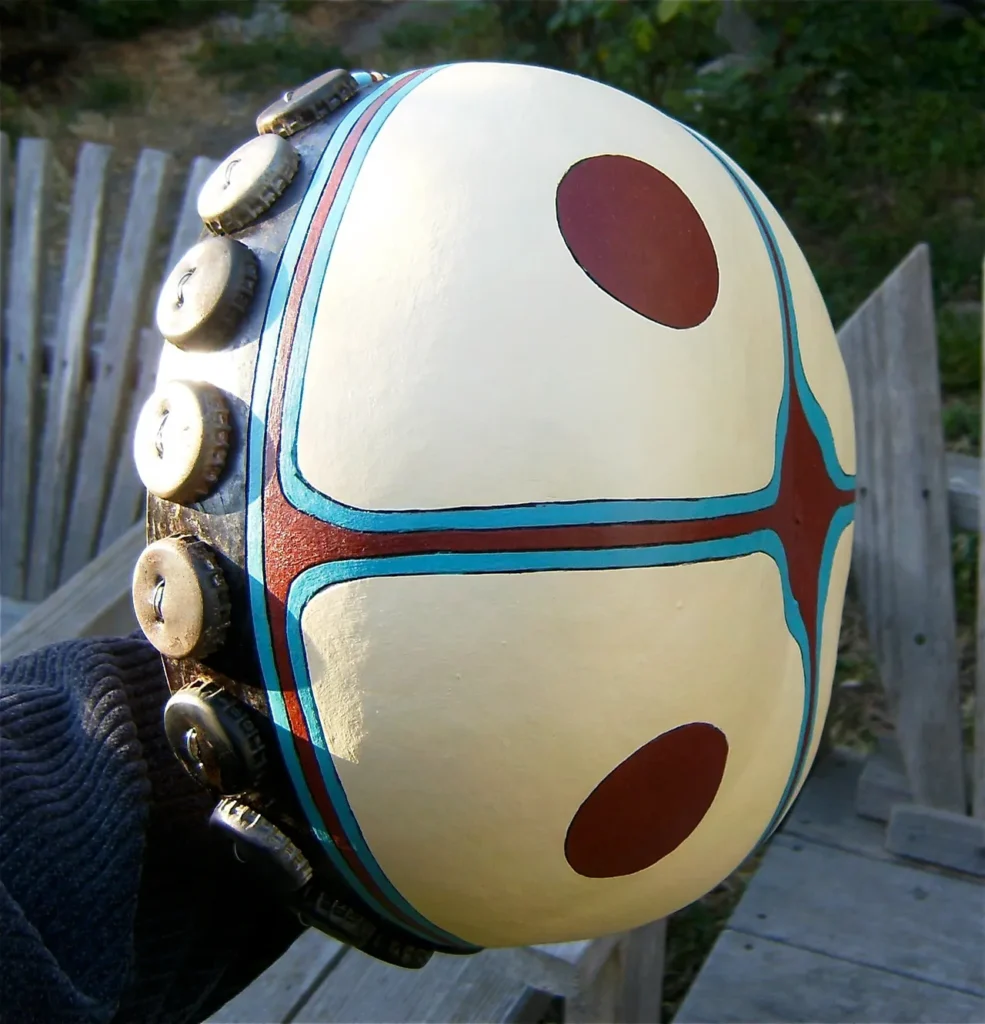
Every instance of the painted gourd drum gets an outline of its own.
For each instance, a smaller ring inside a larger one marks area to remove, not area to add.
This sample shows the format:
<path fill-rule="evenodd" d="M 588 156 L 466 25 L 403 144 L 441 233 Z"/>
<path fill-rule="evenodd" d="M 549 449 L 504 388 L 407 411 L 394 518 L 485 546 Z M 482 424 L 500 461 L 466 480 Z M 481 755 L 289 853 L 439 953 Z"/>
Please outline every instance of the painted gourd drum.
<path fill-rule="evenodd" d="M 181 761 L 218 794 L 215 819 L 309 922 L 408 967 L 432 952 L 592 938 L 654 921 L 700 897 L 733 871 L 783 819 L 810 769 L 829 702 L 852 540 L 854 437 L 848 380 L 825 305 L 803 254 L 765 195 L 715 144 L 645 103 L 596 82 L 537 67 L 475 62 L 394 74 L 334 71 L 282 96 L 257 118 L 258 135 L 216 167 L 197 200 L 208 234 L 173 268 L 157 308 L 165 344 L 155 393 L 140 416 L 133 452 L 149 493 L 148 546 L 134 574 L 134 601 L 143 629 L 162 652 L 173 694 L 165 719 Z"/>

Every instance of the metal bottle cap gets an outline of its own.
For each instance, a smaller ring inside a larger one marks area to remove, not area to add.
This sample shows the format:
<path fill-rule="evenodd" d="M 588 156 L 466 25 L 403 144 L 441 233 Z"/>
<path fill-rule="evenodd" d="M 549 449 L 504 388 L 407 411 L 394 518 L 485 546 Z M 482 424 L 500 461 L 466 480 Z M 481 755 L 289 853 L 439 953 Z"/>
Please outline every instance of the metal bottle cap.
<path fill-rule="evenodd" d="M 211 815 L 211 824 L 232 837 L 237 858 L 253 866 L 277 888 L 286 893 L 294 892 L 302 888 L 312 877 L 312 868 L 303 854 L 290 838 L 263 816 L 243 801 L 233 797 L 226 797 L 219 802 Z"/>
<path fill-rule="evenodd" d="M 230 605 L 227 587 L 215 554 L 207 544 L 191 536 L 172 536 L 150 544 L 141 555 L 134 570 L 132 597 L 138 623 L 150 643 L 169 658 L 204 658 L 221 646 L 230 623 Z"/>
<path fill-rule="evenodd" d="M 206 495 L 214 488 L 225 465 L 231 434 L 228 404 L 221 390 L 204 382 L 171 380 L 153 393 L 143 407 L 136 426 L 133 451 L 139 477 L 150 493 L 165 500 L 187 504 Z"/>
<path fill-rule="evenodd" d="M 198 781 L 223 793 L 237 793 L 260 784 L 267 769 L 267 755 L 263 740 L 247 706 L 214 682 L 199 682 L 175 692 L 165 706 L 164 719 L 165 732 L 173 751 L 187 771 Z"/>
<path fill-rule="evenodd" d="M 358 90 L 358 83 L 348 71 L 337 69 L 325 73 L 294 89 L 286 92 L 259 115 L 256 121 L 257 132 L 262 136 L 268 133 L 275 133 L 286 138 L 328 116 L 353 97 Z"/>
<path fill-rule="evenodd" d="M 220 163 L 206 181 L 199 194 L 197 208 L 202 221 L 214 234 L 228 234 L 246 227 L 270 208 L 287 188 L 298 170 L 299 156 L 294 147 L 278 135 L 262 135 L 242 145 Z"/>
<path fill-rule="evenodd" d="M 163 286 L 156 310 L 156 322 L 161 334 L 171 343 L 182 349 L 197 350 L 216 349 L 228 343 L 242 319 L 255 292 L 258 275 L 257 257 L 244 243 L 226 238 L 207 238 L 191 248 L 176 265 Z"/>

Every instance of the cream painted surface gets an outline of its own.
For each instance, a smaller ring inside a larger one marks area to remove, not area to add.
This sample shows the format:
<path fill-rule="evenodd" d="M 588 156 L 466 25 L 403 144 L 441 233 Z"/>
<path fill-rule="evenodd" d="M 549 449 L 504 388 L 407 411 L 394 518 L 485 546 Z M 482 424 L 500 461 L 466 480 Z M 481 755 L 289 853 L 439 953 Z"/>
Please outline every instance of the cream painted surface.
<path fill-rule="evenodd" d="M 836 546 L 832 567 L 827 598 L 824 609 L 819 677 L 820 690 L 815 728 L 809 750 L 809 758 L 801 777 L 801 787 L 806 778 L 806 773 L 817 752 L 830 703 L 840 635 L 845 595 L 850 567 L 854 529 L 854 524 L 850 524 L 843 533 Z"/>
<path fill-rule="evenodd" d="M 788 274 L 796 312 L 802 362 L 809 387 L 826 415 L 831 428 L 837 456 L 843 472 L 853 475 L 856 471 L 856 451 L 852 402 L 847 372 L 825 302 L 805 257 L 789 229 L 765 194 L 735 162 L 730 160 L 730 164 L 748 186 L 763 209 L 779 243 Z"/>
<path fill-rule="evenodd" d="M 250 405 L 253 379 L 253 365 L 257 357 L 257 341 L 217 351 L 186 351 L 163 341 L 155 386 L 159 388 L 171 380 L 199 381 L 212 384 L 220 388 L 228 395 L 233 395 L 246 405 Z M 236 423 L 240 430 L 248 425 Z"/>
<path fill-rule="evenodd" d="M 464 938 L 488 946 L 560 941 L 614 932 L 661 917 L 705 893 L 736 867 L 756 843 L 780 799 L 794 756 L 803 706 L 803 675 L 799 650 L 785 626 L 778 569 L 766 555 L 662 568 L 372 579 L 337 585 L 316 596 L 301 616 L 316 701 L 336 766 L 364 836 L 389 879 L 428 919 Z M 660 863 L 632 876 L 594 881 L 575 874 L 564 859 L 563 846 L 570 819 L 599 782 L 640 746 L 670 729 L 692 721 L 710 721 L 725 732 L 731 747 L 718 799 L 692 837 Z"/>
<path fill-rule="evenodd" d="M 778 301 L 767 251 L 747 206 L 722 165 L 679 125 L 646 104 L 597 83 L 539 68 L 467 63 L 440 71 L 399 103 L 369 150 L 341 224 L 319 301 L 302 409 L 298 453 L 301 470 L 312 486 L 340 501 L 364 508 L 427 508 L 600 498 L 697 497 L 750 491 L 764 486 L 773 474 L 776 418 L 782 387 L 782 344 Z M 717 305 L 703 325 L 683 331 L 662 327 L 631 311 L 594 285 L 571 257 L 556 223 L 555 188 L 571 165 L 593 154 L 624 154 L 652 163 L 678 183 L 699 210 L 716 247 L 722 277 Z"/>

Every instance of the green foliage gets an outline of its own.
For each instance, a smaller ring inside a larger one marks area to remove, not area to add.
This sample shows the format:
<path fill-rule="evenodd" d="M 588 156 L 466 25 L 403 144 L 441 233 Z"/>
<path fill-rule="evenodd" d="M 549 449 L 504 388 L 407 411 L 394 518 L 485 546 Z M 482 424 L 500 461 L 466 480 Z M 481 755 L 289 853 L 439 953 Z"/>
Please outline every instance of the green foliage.
<path fill-rule="evenodd" d="M 22 134 L 27 134 L 27 129 L 24 123 L 23 102 L 18 91 L 6 84 L 0 83 L 0 128 L 13 139 L 19 138 Z"/>
<path fill-rule="evenodd" d="M 419 53 L 430 53 L 442 44 L 448 35 L 446 26 L 431 22 L 407 20 L 398 23 L 384 33 L 383 40 L 385 48 L 398 54 L 412 55 Z"/>
<path fill-rule="evenodd" d="M 0 0 L 0 23 L 22 25 L 30 29 L 45 31 L 53 30 L 68 17 L 98 35 L 113 38 L 131 38 L 151 28 L 197 24 L 225 11 L 247 15 L 254 7 L 254 0 Z"/>
<path fill-rule="evenodd" d="M 248 15 L 253 7 L 253 0 L 80 0 L 78 10 L 84 21 L 99 35 L 117 38 L 132 37 L 153 27 L 197 24 L 225 11 L 240 15 Z"/>
<path fill-rule="evenodd" d="M 206 38 L 193 58 L 201 72 L 221 76 L 230 89 L 245 91 L 266 88 L 276 89 L 303 82 L 331 68 L 348 66 L 348 60 L 338 48 L 300 39 L 291 32 L 281 36 L 250 41 L 239 41 L 213 35 Z"/>
<path fill-rule="evenodd" d="M 562 55 L 560 65 L 584 75 L 613 85 L 646 99 L 654 99 L 691 77 L 696 66 L 714 56 L 720 47 L 713 32 L 717 6 L 708 3 L 687 3 L 682 0 L 650 0 L 639 2 L 561 0 L 547 24 L 554 49 Z"/>
<path fill-rule="evenodd" d="M 938 338 L 941 385 L 946 397 L 943 412 L 945 439 L 949 447 L 973 454 L 979 454 L 981 442 L 981 404 L 980 400 L 982 364 L 981 316 L 977 309 L 966 311 L 946 307 L 938 313 Z"/>
<path fill-rule="evenodd" d="M 109 73 L 89 76 L 78 81 L 75 95 L 76 105 L 82 109 L 93 110 L 105 114 L 111 114 L 132 106 L 139 102 L 143 95 L 139 83 L 119 73 Z"/>
<path fill-rule="evenodd" d="M 939 313 L 938 320 L 941 378 L 941 384 L 945 391 L 955 393 L 964 390 L 978 393 L 981 385 L 982 359 L 981 317 L 977 310 L 963 311 L 946 308 Z"/>
<path fill-rule="evenodd" d="M 969 398 L 961 397 L 947 401 L 943 409 L 943 423 L 945 440 L 949 448 L 971 454 L 978 454 L 980 450 L 981 436 L 981 409 L 978 397 Z"/>
<path fill-rule="evenodd" d="M 688 89 L 662 97 L 667 108 L 714 139 L 756 179 L 789 221 L 807 252 L 837 321 L 848 314 L 915 242 L 926 239 L 933 246 L 938 300 L 959 296 L 972 286 L 985 244 L 985 191 L 980 171 L 985 162 L 985 121 L 982 117 L 981 67 L 985 56 L 985 26 L 971 19 L 944 19 L 934 2 L 835 5 L 808 2 L 796 4 L 759 3 L 748 8 L 762 31 L 762 44 L 751 60 L 697 78 Z"/>
<path fill-rule="evenodd" d="M 936 303 L 981 297 L 980 271 L 985 242 L 985 113 L 982 71 L 985 64 L 985 21 L 929 0 L 832 3 L 821 0 L 745 2 L 738 8 L 753 23 L 752 44 L 733 54 L 717 28 L 724 6 L 715 0 L 495 0 L 457 4 L 457 16 L 442 28 L 415 29 L 408 24 L 386 41 L 397 51 L 410 42 L 416 59 L 505 59 L 562 68 L 602 81 L 652 102 L 716 142 L 753 177 L 785 218 L 807 255 L 836 324 L 848 316 L 916 242 L 932 245 Z M 977 450 L 981 417 L 971 397 L 980 389 L 980 328 L 961 327 L 944 316 L 941 322 L 942 381 L 947 392 L 964 394 L 946 409 L 948 437 Z"/>
<path fill-rule="evenodd" d="M 846 317 L 916 241 L 927 240 L 933 247 L 939 301 L 971 293 L 985 243 L 985 119 L 982 115 L 982 68 L 985 64 L 985 27 L 979 19 L 944 14 L 933 0 L 839 4 L 815 1 L 743 3 L 757 30 L 758 42 L 750 54 L 734 56 L 716 32 L 720 3 L 679 0 L 506 0 L 482 5 L 465 4 L 451 29 L 460 56 L 471 57 L 494 41 L 499 52 L 480 54 L 564 68 L 603 81 L 653 102 L 717 142 L 758 182 L 790 224 L 806 251 L 837 322 Z"/>

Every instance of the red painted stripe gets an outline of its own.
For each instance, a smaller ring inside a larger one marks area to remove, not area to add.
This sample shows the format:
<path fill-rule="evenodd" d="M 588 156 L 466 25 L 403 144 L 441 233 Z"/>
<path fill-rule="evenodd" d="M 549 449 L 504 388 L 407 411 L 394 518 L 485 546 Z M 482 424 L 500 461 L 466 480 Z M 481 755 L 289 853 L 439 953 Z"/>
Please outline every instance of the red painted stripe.
<path fill-rule="evenodd" d="M 836 509 L 852 503 L 855 495 L 839 490 L 828 475 L 820 445 L 807 421 L 794 372 L 790 298 L 781 288 L 781 312 L 790 383 L 790 398 L 777 501 L 766 509 L 739 515 L 700 520 L 488 530 L 455 530 L 408 533 L 357 532 L 315 519 L 291 506 L 282 492 L 277 470 L 287 372 L 300 308 L 319 238 L 358 140 L 382 103 L 411 79 L 406 79 L 388 88 L 362 117 L 346 141 L 322 195 L 298 263 L 281 332 L 267 417 L 268 433 L 264 472 L 264 562 L 274 653 L 298 757 L 313 798 L 334 842 L 358 878 L 388 912 L 417 933 L 423 930 L 383 894 L 349 844 L 323 781 L 298 697 L 286 641 L 286 599 L 291 584 L 305 569 L 334 560 L 443 552 L 543 551 L 565 549 L 604 549 L 684 543 L 741 536 L 761 529 L 773 529 L 780 538 L 788 559 L 790 585 L 804 621 L 809 643 L 807 680 L 808 708 L 805 743 L 809 743 L 815 715 L 816 681 L 820 639 L 817 627 L 819 575 L 827 532 Z M 801 770 L 807 746 L 796 755 L 797 774 Z M 771 260 L 779 262 L 773 243 L 768 240 Z"/>
<path fill-rule="evenodd" d="M 383 90 L 356 123 L 343 144 L 318 203 L 296 267 L 281 329 L 268 410 L 264 465 L 265 579 L 267 590 L 267 609 L 271 630 L 274 657 L 296 752 L 313 800 L 335 845 L 357 877 L 390 913 L 414 931 L 423 931 L 423 927 L 394 905 L 379 888 L 349 843 L 324 782 L 298 695 L 287 643 L 286 626 L 286 594 L 295 575 L 276 555 L 278 545 L 266 543 L 278 516 L 275 510 L 284 500 L 277 474 L 277 453 L 280 447 L 286 378 L 297 327 L 301 301 L 307 286 L 320 237 L 356 148 L 366 129 L 386 101 L 423 72 L 417 71 Z M 447 942 L 441 935 L 430 933 L 434 941 Z"/>

